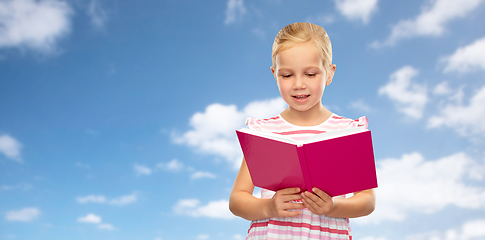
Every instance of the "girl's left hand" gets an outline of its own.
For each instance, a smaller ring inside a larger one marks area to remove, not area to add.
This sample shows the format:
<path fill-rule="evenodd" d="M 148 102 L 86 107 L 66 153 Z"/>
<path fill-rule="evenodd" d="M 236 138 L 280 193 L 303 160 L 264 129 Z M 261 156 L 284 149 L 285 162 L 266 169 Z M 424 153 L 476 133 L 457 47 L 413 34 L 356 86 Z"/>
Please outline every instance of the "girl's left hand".
<path fill-rule="evenodd" d="M 302 201 L 305 207 L 307 208 L 313 213 L 317 215 L 326 215 L 333 210 L 336 205 L 336 203 L 333 198 L 323 191 L 317 188 L 313 188 L 312 190 L 313 192 L 314 193 L 307 191 L 301 193 L 302 197 Z"/>

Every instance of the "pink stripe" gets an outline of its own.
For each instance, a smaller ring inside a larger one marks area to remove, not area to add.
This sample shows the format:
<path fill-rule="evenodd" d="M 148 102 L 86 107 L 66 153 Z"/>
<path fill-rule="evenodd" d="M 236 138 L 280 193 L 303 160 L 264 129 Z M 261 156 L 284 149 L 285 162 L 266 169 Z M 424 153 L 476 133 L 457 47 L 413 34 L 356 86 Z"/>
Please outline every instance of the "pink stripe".
<path fill-rule="evenodd" d="M 274 116 L 274 117 L 263 119 L 261 120 L 266 121 L 276 120 L 280 118 L 279 116 Z"/>
<path fill-rule="evenodd" d="M 348 230 L 341 230 L 327 227 L 323 227 L 309 224 L 310 223 L 304 223 L 292 222 L 282 221 L 272 220 L 270 219 L 269 221 L 265 222 L 256 222 L 252 224 L 251 223 L 250 229 L 261 227 L 266 227 L 271 224 L 280 227 L 304 228 L 311 230 L 317 230 L 317 231 L 329 233 L 343 235 L 348 235 Z M 270 229 L 267 231 L 276 233 L 279 232 L 285 232 L 289 230 L 272 230 Z"/>
<path fill-rule="evenodd" d="M 283 126 L 274 126 L 270 127 L 264 126 L 264 128 L 266 131 L 277 132 L 275 131 L 281 132 L 286 129 L 295 129 L 295 127 L 285 125 Z M 342 125 L 332 126 L 328 126 L 326 125 L 319 128 L 319 129 L 323 129 L 321 131 L 335 130 L 338 129 L 348 128 L 348 124 L 340 124 Z M 305 130 L 307 129 L 303 129 L 301 130 Z"/>
<path fill-rule="evenodd" d="M 301 237 L 315 239 L 330 239 L 334 240 L 341 239 L 348 239 L 352 240 L 348 219 L 341 219 L 329 218 L 326 216 L 320 216 L 312 214 L 308 209 L 302 209 L 301 215 L 291 218 L 281 218 L 265 219 L 252 222 L 248 232 L 247 239 L 292 239 Z M 364 125 L 366 128 L 368 123 L 366 116 L 354 120 L 336 115 L 332 115 L 332 117 L 322 124 L 318 126 L 310 127 L 300 127 L 289 124 L 279 116 L 274 117 L 261 120 L 259 119 L 252 119 L 250 128 L 258 128 L 262 130 L 288 136 L 293 139 L 298 140 L 306 139 L 316 134 L 322 133 L 334 130 L 345 129 Z M 270 191 L 266 192 L 262 189 L 262 197 L 267 198 L 273 195 Z"/>
<path fill-rule="evenodd" d="M 271 236 L 271 234 L 280 235 L 284 235 L 288 237 L 288 239 L 294 239 L 295 236 L 302 237 L 306 237 L 311 240 L 312 239 L 318 240 L 325 236 L 324 240 L 342 240 L 342 238 L 337 236 L 329 236 L 324 233 L 325 232 L 320 232 L 320 234 L 316 234 L 307 232 L 297 231 L 288 230 L 284 231 L 280 231 L 272 229 L 268 230 L 268 235 Z M 280 236 L 275 236 L 275 239 L 282 239 L 278 237 Z M 340 235 L 343 237 L 348 237 L 348 235 Z"/>
<path fill-rule="evenodd" d="M 251 227 L 248 232 L 247 238 L 254 237 L 252 236 L 257 236 L 266 235 L 267 233 L 266 227 Z"/>
<path fill-rule="evenodd" d="M 269 121 L 264 123 L 266 124 L 270 124 L 275 125 L 282 124 L 286 123 L 282 120 L 273 120 L 275 121 Z"/>
<path fill-rule="evenodd" d="M 333 225 L 337 226 L 340 225 L 348 225 L 348 223 L 345 219 L 341 219 L 344 221 L 336 221 L 335 219 L 326 217 L 322 217 L 318 215 L 312 214 L 311 211 L 305 208 L 306 209 L 302 209 L 302 212 L 300 216 L 301 220 L 305 220 L 307 222 L 319 222 L 323 224 L 332 226 Z"/>
<path fill-rule="evenodd" d="M 325 131 L 311 130 L 294 130 L 296 131 L 280 132 L 276 132 L 276 134 L 285 135 L 303 134 L 316 134 L 325 133 Z"/>
<path fill-rule="evenodd" d="M 286 126 L 282 125 L 284 126 L 275 126 L 269 127 L 265 126 L 265 130 L 268 131 L 274 132 L 279 131 L 279 132 L 289 129 L 293 129 L 292 127 Z"/>
<path fill-rule="evenodd" d="M 346 120 L 328 120 L 327 123 L 336 124 L 343 124 L 341 123 L 348 124 L 350 122 L 352 122 L 352 120 L 348 119 L 344 119 Z"/>

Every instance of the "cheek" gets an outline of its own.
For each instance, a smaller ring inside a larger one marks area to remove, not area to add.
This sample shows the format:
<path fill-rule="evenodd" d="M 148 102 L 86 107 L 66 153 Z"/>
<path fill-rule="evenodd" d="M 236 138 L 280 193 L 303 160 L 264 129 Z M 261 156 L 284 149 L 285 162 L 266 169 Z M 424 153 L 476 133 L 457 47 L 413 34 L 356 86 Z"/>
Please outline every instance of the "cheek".
<path fill-rule="evenodd" d="M 291 86 L 288 81 L 277 81 L 277 85 L 281 92 L 282 91 L 286 91 L 291 88 Z"/>
<path fill-rule="evenodd" d="M 326 85 L 324 81 L 319 82 L 318 84 L 314 85 L 314 88 L 313 88 L 315 92 L 319 92 L 323 94 L 323 93 L 325 89 Z"/>

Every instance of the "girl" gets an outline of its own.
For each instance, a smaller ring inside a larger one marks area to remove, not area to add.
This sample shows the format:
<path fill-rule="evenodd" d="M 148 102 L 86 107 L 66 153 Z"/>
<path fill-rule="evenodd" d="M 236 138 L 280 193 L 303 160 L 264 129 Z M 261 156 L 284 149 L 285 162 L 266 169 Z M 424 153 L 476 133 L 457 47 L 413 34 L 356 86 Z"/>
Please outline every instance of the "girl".
<path fill-rule="evenodd" d="M 301 140 L 322 132 L 359 126 L 367 126 L 367 118 L 363 117 L 353 120 L 338 116 L 325 108 L 321 102 L 325 86 L 331 83 L 337 66 L 332 63 L 332 55 L 331 44 L 327 34 L 322 27 L 308 23 L 294 23 L 283 28 L 277 35 L 274 41 L 272 52 L 272 63 L 271 70 L 274 76 L 282 98 L 289 106 L 279 115 L 266 119 L 247 118 L 246 123 L 249 128 L 288 135 L 297 140 Z M 288 188 L 273 192 L 265 189 L 261 190 L 261 199 L 257 198 L 252 195 L 254 187 L 244 158 L 236 179 L 230 197 L 229 207 L 233 214 L 252 221 L 248 232 L 247 239 L 352 239 L 348 218 L 353 218 L 367 215 L 373 212 L 375 205 L 375 194 L 373 189 L 357 192 L 351 197 L 340 196 L 332 198 L 320 189 L 316 188 L 312 189 L 313 193 L 306 191 L 301 193 L 299 188 Z"/>

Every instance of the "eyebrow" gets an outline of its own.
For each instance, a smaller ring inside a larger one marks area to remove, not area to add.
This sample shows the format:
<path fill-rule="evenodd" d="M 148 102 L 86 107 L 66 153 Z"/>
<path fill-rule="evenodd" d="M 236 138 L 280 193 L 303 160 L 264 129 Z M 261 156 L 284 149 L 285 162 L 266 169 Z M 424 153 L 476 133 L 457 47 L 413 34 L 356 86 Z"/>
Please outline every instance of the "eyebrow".
<path fill-rule="evenodd" d="M 282 67 L 284 68 L 278 68 L 277 72 L 280 73 L 278 72 L 285 71 L 294 71 L 290 68 L 286 68 Z M 311 66 L 304 69 L 306 71 L 311 69 L 312 70 L 314 69 L 320 71 L 320 68 L 319 67 Z"/>

